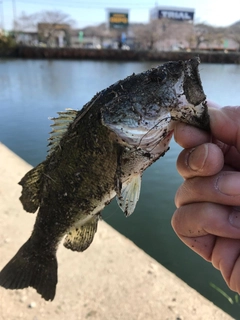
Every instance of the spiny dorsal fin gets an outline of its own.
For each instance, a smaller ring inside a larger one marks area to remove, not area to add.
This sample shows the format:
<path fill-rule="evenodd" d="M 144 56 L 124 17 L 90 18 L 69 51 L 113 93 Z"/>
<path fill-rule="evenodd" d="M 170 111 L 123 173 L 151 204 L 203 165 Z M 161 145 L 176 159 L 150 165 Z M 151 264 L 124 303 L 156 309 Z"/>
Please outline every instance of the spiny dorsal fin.
<path fill-rule="evenodd" d="M 116 198 L 119 206 L 126 215 L 127 216 L 131 215 L 133 212 L 136 206 L 137 202 L 139 198 L 141 186 L 141 175 L 139 174 L 133 176 L 130 181 L 126 186 L 122 188 L 121 192 L 121 196 Z"/>
<path fill-rule="evenodd" d="M 49 118 L 55 122 L 50 126 L 53 128 L 50 134 L 49 142 L 48 146 L 50 147 L 48 151 L 49 156 L 55 149 L 58 146 L 61 139 L 66 132 L 70 123 L 74 120 L 78 111 L 76 110 L 70 109 L 66 109 L 66 111 L 62 112 L 58 112 L 59 116 L 59 117 L 54 118 Z"/>
<path fill-rule="evenodd" d="M 20 198 L 20 200 L 25 210 L 28 212 L 34 213 L 37 209 L 39 207 L 40 199 L 39 195 L 41 188 L 41 181 L 43 174 L 45 163 L 44 161 L 37 166 L 31 170 L 23 177 L 19 183 L 22 187 L 22 194 Z"/>
<path fill-rule="evenodd" d="M 82 252 L 88 248 L 92 242 L 95 234 L 97 230 L 97 226 L 100 214 L 98 214 L 93 216 L 89 216 L 83 220 L 81 220 L 72 227 L 70 229 L 66 237 L 65 236 L 64 245 L 65 247 L 74 251 Z M 86 222 L 83 221 L 85 220 Z"/>

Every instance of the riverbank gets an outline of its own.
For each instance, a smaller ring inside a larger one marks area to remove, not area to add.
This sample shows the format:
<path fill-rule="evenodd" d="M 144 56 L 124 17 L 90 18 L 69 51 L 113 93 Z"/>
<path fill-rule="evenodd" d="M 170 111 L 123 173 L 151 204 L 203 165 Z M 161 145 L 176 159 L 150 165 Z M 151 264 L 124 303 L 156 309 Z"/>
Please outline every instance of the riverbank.
<path fill-rule="evenodd" d="M 103 320 L 107 319 L 124 320 L 158 320 L 177 319 L 192 320 L 196 319 L 227 320 L 233 319 L 214 305 L 137 247 L 129 240 L 120 234 L 104 222 L 101 221 L 93 243 L 85 253 L 75 253 L 60 246 L 58 254 L 59 268 L 59 281 L 54 302 L 46 302 L 31 288 L 13 291 L 0 288 L 0 319 L 17 320 L 21 319 L 28 320 L 36 319 L 41 320 L 49 319 L 54 320 L 64 319 L 75 320 L 86 319 Z M 31 166 L 24 161 L 6 147 L 0 143 L 0 229 L 0 270 L 30 235 L 36 215 L 27 213 L 23 210 L 19 200 L 21 189 L 18 182 Z"/>
<path fill-rule="evenodd" d="M 31 47 L 18 47 L 10 49 L 0 50 L 0 58 L 11 58 L 34 59 L 67 59 L 90 60 L 99 60 L 122 61 L 158 61 L 181 60 L 185 60 L 190 59 L 198 55 L 203 63 L 217 63 L 240 64 L 240 52 L 228 52 L 202 51 L 194 51 L 190 52 L 182 51 L 158 51 L 114 50 L 105 49 L 101 50 L 95 49 L 65 48 L 53 48 Z"/>

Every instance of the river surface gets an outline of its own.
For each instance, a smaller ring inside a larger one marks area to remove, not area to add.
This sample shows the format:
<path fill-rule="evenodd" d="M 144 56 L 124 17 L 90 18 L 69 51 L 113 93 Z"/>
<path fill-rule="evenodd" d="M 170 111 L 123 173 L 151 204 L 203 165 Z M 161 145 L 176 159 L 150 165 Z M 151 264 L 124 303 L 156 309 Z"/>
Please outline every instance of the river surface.
<path fill-rule="evenodd" d="M 47 150 L 47 140 L 51 122 L 48 118 L 56 116 L 56 111 L 62 111 L 68 108 L 79 109 L 98 92 L 116 81 L 134 73 L 140 72 L 157 65 L 157 63 L 145 62 L 114 62 L 92 61 L 68 61 L 58 60 L 54 61 L 40 60 L 16 60 L 0 60 L 0 141 L 33 166 L 44 160 Z M 236 295 L 228 289 L 217 270 L 181 243 L 171 228 L 171 217 L 175 209 L 174 202 L 174 196 L 178 186 L 182 183 L 182 179 L 178 174 L 175 167 L 176 158 L 181 149 L 173 140 L 170 151 L 146 171 L 143 176 L 141 196 L 135 211 L 130 217 L 126 218 L 116 204 L 115 200 L 103 211 L 103 219 L 158 261 L 214 303 L 237 319 L 240 319 L 240 305 L 236 301 Z M 240 103 L 240 65 L 201 64 L 199 69 L 205 93 L 209 99 L 221 105 L 236 105 Z M 209 284 L 211 283 L 218 287 L 233 299 L 233 305 L 218 291 Z"/>

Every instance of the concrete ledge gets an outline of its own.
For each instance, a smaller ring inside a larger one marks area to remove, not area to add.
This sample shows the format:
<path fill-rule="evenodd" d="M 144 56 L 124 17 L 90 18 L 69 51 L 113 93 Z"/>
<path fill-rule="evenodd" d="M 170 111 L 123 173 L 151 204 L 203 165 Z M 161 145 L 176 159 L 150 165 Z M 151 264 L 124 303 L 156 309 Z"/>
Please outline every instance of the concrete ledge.
<path fill-rule="evenodd" d="M 63 319 L 76 320 L 85 319 L 104 320 L 108 319 L 131 320 L 192 319 L 206 319 L 227 320 L 232 318 L 219 309 L 162 266 L 127 239 L 105 223 L 101 221 L 93 243 L 85 253 L 74 253 L 61 246 L 58 252 L 59 272 L 59 279 L 56 296 L 54 302 L 46 302 L 31 288 L 13 291 L 0 288 L 0 318 L 6 320 L 15 320 L 22 319 L 26 320 Z M 22 209 L 19 199 L 21 188 L 17 183 L 21 178 L 31 167 L 25 162 L 0 143 L 0 258 L 0 269 L 3 267 L 30 235 L 36 215 L 27 213 Z"/>

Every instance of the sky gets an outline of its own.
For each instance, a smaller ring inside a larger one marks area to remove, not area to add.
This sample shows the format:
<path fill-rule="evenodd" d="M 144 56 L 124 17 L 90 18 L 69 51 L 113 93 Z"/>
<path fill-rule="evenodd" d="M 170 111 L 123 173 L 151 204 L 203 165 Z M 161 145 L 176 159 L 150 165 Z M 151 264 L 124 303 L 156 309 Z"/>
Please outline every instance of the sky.
<path fill-rule="evenodd" d="M 229 0 L 226 2 L 214 0 L 167 0 L 163 1 L 141 0 L 78 0 L 0 0 L 0 26 L 7 30 L 11 30 L 13 26 L 13 18 L 21 15 L 23 13 L 30 14 L 46 10 L 51 11 L 61 11 L 67 14 L 76 21 L 76 28 L 81 28 L 92 25 L 97 25 L 103 22 L 106 22 L 106 8 L 129 9 L 129 23 L 139 22 L 146 23 L 149 21 L 149 10 L 157 5 L 160 6 L 168 6 L 192 8 L 195 10 L 195 23 L 206 23 L 215 26 L 227 26 L 239 20 L 240 20 L 240 4 L 239 0 Z"/>

